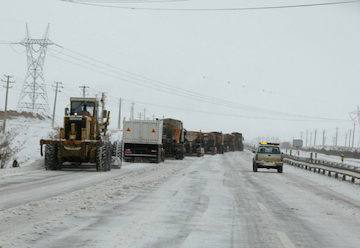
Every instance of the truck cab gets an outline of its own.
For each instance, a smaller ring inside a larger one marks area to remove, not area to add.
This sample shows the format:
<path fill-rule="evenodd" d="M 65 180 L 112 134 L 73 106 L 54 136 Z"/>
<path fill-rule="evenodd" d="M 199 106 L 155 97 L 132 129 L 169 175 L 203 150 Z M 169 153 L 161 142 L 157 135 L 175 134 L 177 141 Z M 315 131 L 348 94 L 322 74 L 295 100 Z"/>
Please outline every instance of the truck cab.
<path fill-rule="evenodd" d="M 275 169 L 280 173 L 284 172 L 283 171 L 283 156 L 280 149 L 280 145 L 277 143 L 261 142 L 255 151 L 255 155 L 253 161 L 253 171 L 256 172 L 258 171 L 258 168 Z"/>

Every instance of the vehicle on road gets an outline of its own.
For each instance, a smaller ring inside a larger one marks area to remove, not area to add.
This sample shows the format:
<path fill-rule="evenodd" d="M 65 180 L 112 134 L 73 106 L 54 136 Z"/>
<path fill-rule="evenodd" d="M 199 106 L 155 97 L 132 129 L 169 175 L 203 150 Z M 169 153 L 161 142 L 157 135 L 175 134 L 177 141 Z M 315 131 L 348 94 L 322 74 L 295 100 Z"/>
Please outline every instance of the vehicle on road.
<path fill-rule="evenodd" d="M 244 140 L 242 133 L 236 132 L 231 133 L 235 136 L 235 151 L 243 151 L 244 149 L 243 139 Z"/>
<path fill-rule="evenodd" d="M 213 155 L 217 154 L 217 149 L 215 144 L 216 142 L 216 138 L 214 133 L 204 133 L 203 138 L 204 146 L 204 150 L 205 154 L 208 154 Z"/>
<path fill-rule="evenodd" d="M 231 152 L 235 151 L 235 137 L 236 139 L 235 135 L 231 134 L 224 134 L 224 151 L 227 152 Z"/>
<path fill-rule="evenodd" d="M 256 150 L 255 152 L 254 150 L 255 155 L 253 159 L 253 172 L 257 172 L 259 168 L 273 169 L 277 169 L 278 172 L 281 173 L 283 172 L 283 156 L 280 149 L 280 144 L 276 143 L 261 142 Z"/>
<path fill-rule="evenodd" d="M 107 130 L 109 123 L 110 111 L 105 110 L 105 106 L 104 99 L 101 100 L 102 108 L 101 114 L 99 111 L 99 101 L 95 98 L 82 98 L 72 97 L 70 100 L 70 111 L 67 107 L 65 110 L 64 127 L 60 131 L 56 138 L 40 140 L 41 150 L 41 155 L 45 157 L 45 168 L 48 170 L 57 170 L 61 169 L 64 163 L 70 163 L 79 165 L 86 164 L 94 164 L 97 171 L 107 171 L 111 170 L 112 156 L 112 147 Z M 43 147 L 45 144 L 45 154 L 43 154 Z"/>
<path fill-rule="evenodd" d="M 186 131 L 185 138 L 185 145 L 186 155 L 189 156 L 195 156 L 199 157 L 204 156 L 205 152 L 204 147 L 204 134 L 200 131 Z"/>
<path fill-rule="evenodd" d="M 163 119 L 163 145 L 165 152 L 165 157 L 168 158 L 174 158 L 178 160 L 180 160 L 184 159 L 185 153 L 185 132 L 183 127 L 183 123 L 179 120 L 178 120 L 167 118 L 168 119 Z"/>
<path fill-rule="evenodd" d="M 126 119 L 123 123 L 123 127 L 124 159 L 127 162 L 133 162 L 136 160 L 146 160 L 150 162 L 160 163 L 160 162 L 164 161 L 164 151 L 162 142 L 163 132 L 163 120 L 132 120 L 126 121 Z"/>
<path fill-rule="evenodd" d="M 224 154 L 225 151 L 224 146 L 224 134 L 221 132 L 213 132 L 215 136 L 215 144 L 217 151 L 218 154 Z"/>

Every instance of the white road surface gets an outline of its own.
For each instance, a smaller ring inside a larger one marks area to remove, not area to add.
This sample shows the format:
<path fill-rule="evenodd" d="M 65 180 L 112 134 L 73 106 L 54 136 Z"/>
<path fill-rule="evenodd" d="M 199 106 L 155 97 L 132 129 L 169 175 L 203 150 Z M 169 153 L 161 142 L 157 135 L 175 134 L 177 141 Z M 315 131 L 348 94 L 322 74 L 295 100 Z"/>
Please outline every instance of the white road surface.
<path fill-rule="evenodd" d="M 127 164 L 120 170 L 113 170 L 109 173 L 97 173 L 92 170 L 68 170 L 57 172 L 51 172 L 35 169 L 0 177 L 0 244 L 1 248 L 14 247 L 172 247 L 283 247 L 287 248 L 300 247 L 360 247 L 360 186 L 337 180 L 303 170 L 286 166 L 282 175 L 266 169 L 254 174 L 251 169 L 251 154 L 246 152 L 236 152 L 201 158 L 187 158 L 183 161 L 168 161 L 162 164 Z"/>

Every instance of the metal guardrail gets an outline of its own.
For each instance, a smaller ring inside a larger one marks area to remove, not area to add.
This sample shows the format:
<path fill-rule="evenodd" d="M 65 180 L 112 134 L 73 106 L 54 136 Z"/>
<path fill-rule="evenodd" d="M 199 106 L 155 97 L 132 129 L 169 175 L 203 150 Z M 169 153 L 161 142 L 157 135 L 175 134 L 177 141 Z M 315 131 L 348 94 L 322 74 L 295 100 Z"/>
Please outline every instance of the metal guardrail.
<path fill-rule="evenodd" d="M 288 158 L 297 161 L 304 162 L 312 164 L 317 164 L 334 168 L 342 169 L 354 172 L 356 172 L 360 173 L 360 167 L 354 166 L 344 163 L 333 162 L 325 160 L 315 159 L 301 157 L 290 155 L 284 154 L 284 158 Z"/>
<path fill-rule="evenodd" d="M 351 165 L 349 169 L 347 165 L 339 163 L 315 159 L 311 159 L 298 157 L 287 155 L 285 155 L 284 162 L 290 165 L 300 168 L 312 171 L 315 173 L 326 175 L 326 173 L 329 177 L 333 176 L 336 178 L 340 178 L 344 181 L 348 180 L 354 183 L 360 182 L 360 168 L 352 166 Z"/>

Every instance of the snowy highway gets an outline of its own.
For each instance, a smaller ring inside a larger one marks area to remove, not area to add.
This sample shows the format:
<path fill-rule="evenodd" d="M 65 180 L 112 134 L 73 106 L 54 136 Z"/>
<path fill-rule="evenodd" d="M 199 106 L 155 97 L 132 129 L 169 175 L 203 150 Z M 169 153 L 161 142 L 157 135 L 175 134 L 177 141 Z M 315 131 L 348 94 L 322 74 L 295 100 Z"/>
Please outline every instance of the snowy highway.
<path fill-rule="evenodd" d="M 252 154 L 245 152 L 236 152 L 201 158 L 187 158 L 183 161 L 167 161 L 162 164 L 125 164 L 121 170 L 113 170 L 109 173 L 97 173 L 92 170 L 81 170 L 47 171 L 36 169 L 2 177 L 0 183 L 0 244 L 1 248 L 14 247 L 286 247 L 358 247 L 360 243 L 360 186 L 351 184 L 285 165 L 284 174 L 279 174 L 274 171 L 261 170 L 257 173 L 252 172 Z"/>

